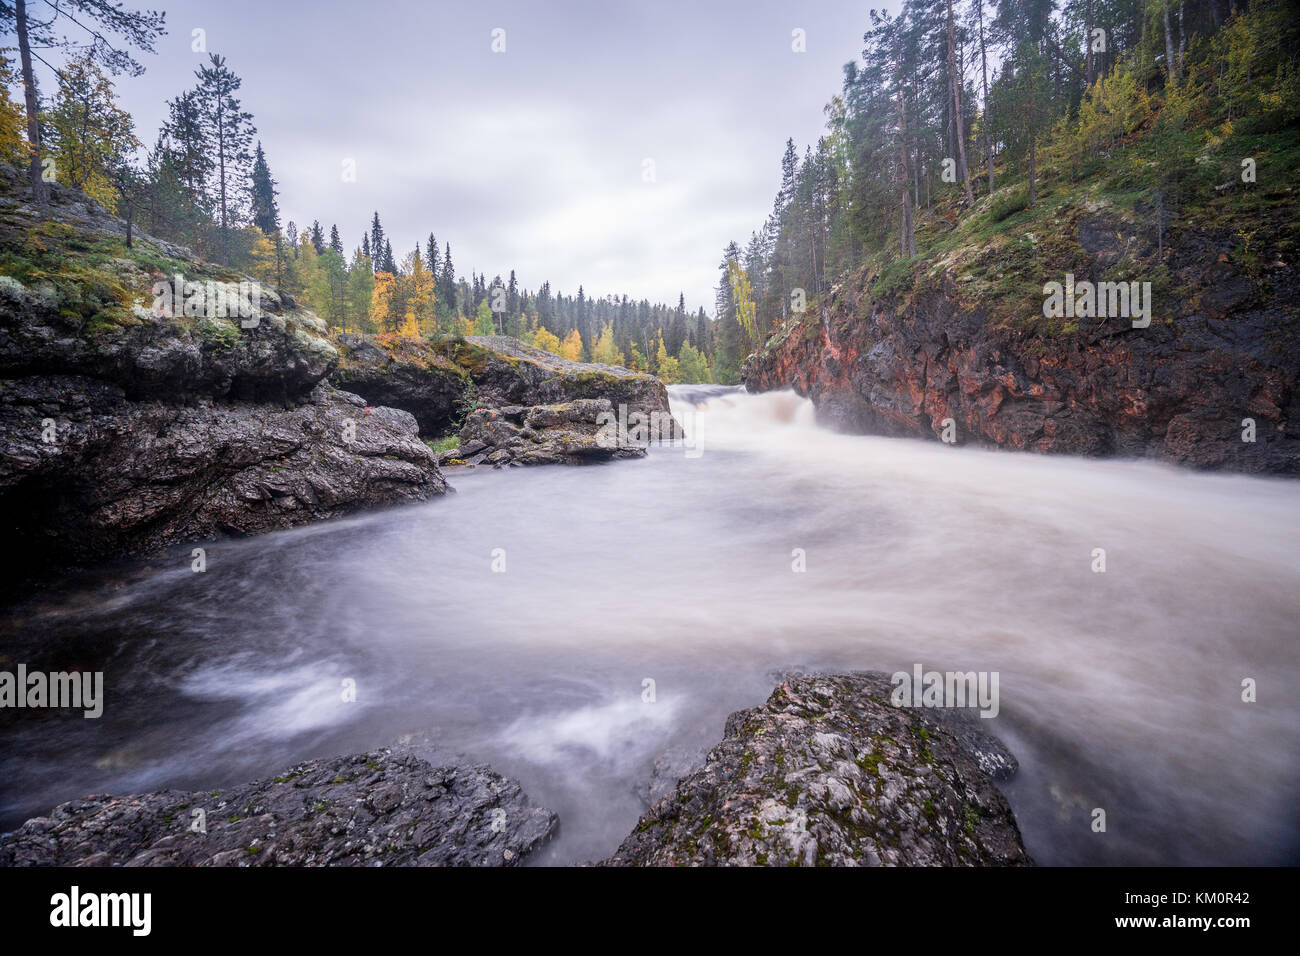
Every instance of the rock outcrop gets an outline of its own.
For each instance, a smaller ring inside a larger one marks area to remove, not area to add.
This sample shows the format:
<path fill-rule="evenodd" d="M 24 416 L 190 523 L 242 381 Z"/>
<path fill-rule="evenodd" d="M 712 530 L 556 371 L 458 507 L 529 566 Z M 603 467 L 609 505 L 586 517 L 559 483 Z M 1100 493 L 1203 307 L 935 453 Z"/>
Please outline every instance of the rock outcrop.
<path fill-rule="evenodd" d="M 93 795 L 64 804 L 0 838 L 0 866 L 515 866 L 554 833 L 558 820 L 551 810 L 531 806 L 518 784 L 482 766 L 435 766 L 411 754 L 382 751 L 300 763 L 274 778 L 221 791 L 201 792 L 164 791 L 132 796 Z"/>
<path fill-rule="evenodd" d="M 881 674 L 799 676 L 780 683 L 764 705 L 730 715 L 723 741 L 709 752 L 703 767 L 683 779 L 640 818 L 635 830 L 603 865 L 1031 865 L 1010 808 L 990 773 L 1003 777 L 1015 771 L 1015 761 L 1001 745 L 955 712 L 892 706 L 888 676 Z"/>
<path fill-rule="evenodd" d="M 338 387 L 361 395 L 369 404 L 389 406 L 406 411 L 416 417 L 422 438 L 437 438 L 456 428 L 464 418 L 472 382 L 468 371 L 448 358 L 444 351 L 425 338 L 404 338 L 343 333 L 334 337 L 340 358 L 329 379 Z"/>
<path fill-rule="evenodd" d="M 671 416 L 665 385 L 655 377 L 620 367 L 570 361 L 506 336 L 477 336 L 416 341 L 385 336 L 341 335 L 335 340 L 343 357 L 330 380 L 363 396 L 369 402 L 404 409 L 417 417 L 424 438 L 456 433 L 459 445 L 441 454 L 440 463 L 482 465 L 578 464 L 602 460 L 644 456 L 649 440 L 683 438 L 684 432 Z M 645 435 L 636 433 L 637 414 L 647 423 Z"/>
<path fill-rule="evenodd" d="M 154 283 L 237 283 L 241 277 L 196 259 L 184 249 L 138 234 L 130 251 L 121 244 L 121 224 L 77 192 L 54 186 L 50 210 L 38 216 L 21 198 L 21 189 L 0 175 L 7 191 L 0 206 L 0 241 L 11 257 L 0 282 L 0 512 L 8 535 L 25 542 L 25 569 L 34 576 L 57 567 L 142 553 L 176 543 L 226 534 L 250 534 L 327 518 L 370 507 L 429 498 L 447 490 L 433 454 L 419 438 L 416 420 L 405 411 L 374 406 L 330 386 L 327 377 L 339 358 L 321 320 L 265 286 L 253 315 L 216 318 L 155 306 Z"/>
<path fill-rule="evenodd" d="M 1177 286 L 1156 293 L 1151 326 L 1134 329 L 1131 318 L 1046 319 L 1041 284 L 1071 272 L 1082 282 L 1119 274 L 1145 276 L 1156 270 L 1157 239 L 1150 223 L 1131 223 L 1101 210 L 1077 210 L 1056 225 L 1066 234 L 1052 260 L 1034 257 L 1037 286 L 1025 281 L 1022 295 L 997 298 L 973 272 L 996 268 L 1007 248 L 988 250 L 987 261 L 945 269 L 912 293 L 871 293 L 879 276 L 866 272 L 843 282 L 820 309 L 788 324 L 742 370 L 743 383 L 752 391 L 792 388 L 813 401 L 820 423 L 853 433 L 942 437 L 946 419 L 954 422 L 956 442 L 1069 454 L 1159 458 L 1187 466 L 1261 473 L 1300 474 L 1300 282 L 1280 258 L 1255 277 L 1228 263 L 1238 238 L 1188 230 L 1175 241 L 1166 235 L 1163 267 Z"/>

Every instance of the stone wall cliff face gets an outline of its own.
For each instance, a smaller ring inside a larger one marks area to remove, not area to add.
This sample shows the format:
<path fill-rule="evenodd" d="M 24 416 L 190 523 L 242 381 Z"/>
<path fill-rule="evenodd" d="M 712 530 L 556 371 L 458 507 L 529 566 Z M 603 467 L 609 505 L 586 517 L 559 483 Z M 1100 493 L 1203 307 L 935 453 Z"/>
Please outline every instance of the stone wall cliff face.
<path fill-rule="evenodd" d="M 1021 320 L 992 319 L 989 308 L 963 301 L 959 282 L 949 280 L 906 299 L 871 296 L 869 277 L 840 287 L 818 313 L 789 324 L 746 364 L 741 377 L 751 392 L 790 388 L 814 401 L 820 423 L 848 432 L 942 438 L 946 419 L 957 442 L 1066 454 L 1154 457 L 1187 466 L 1257 473 L 1300 474 L 1300 284 L 1280 262 L 1268 279 L 1267 290 L 1224 267 L 1209 241 L 1174 252 L 1171 271 L 1186 283 L 1158 301 L 1150 326 L 1135 329 L 1130 318 L 1079 318 L 1070 327 L 1042 315 L 1043 295 L 1025 295 Z"/>
<path fill-rule="evenodd" d="M 306 313 L 265 315 L 257 328 L 214 337 L 178 321 L 143 313 L 125 328 L 88 335 L 43 301 L 40 292 L 9 283 L 0 293 L 0 515 L 8 533 L 25 543 L 25 564 L 30 572 L 146 552 L 172 544 L 230 534 L 253 534 L 344 514 L 360 508 L 426 498 L 444 492 L 446 485 L 412 415 L 392 408 L 370 408 L 356 396 L 332 388 L 323 380 L 335 357 L 318 320 Z"/>

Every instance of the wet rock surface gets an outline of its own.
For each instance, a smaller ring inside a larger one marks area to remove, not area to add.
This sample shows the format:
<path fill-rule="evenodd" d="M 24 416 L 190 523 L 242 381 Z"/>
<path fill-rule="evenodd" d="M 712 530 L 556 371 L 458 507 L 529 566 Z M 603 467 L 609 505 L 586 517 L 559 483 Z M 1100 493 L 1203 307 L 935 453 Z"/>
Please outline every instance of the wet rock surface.
<path fill-rule="evenodd" d="M 0 838 L 0 866 L 364 866 L 515 866 L 554 833 L 558 818 L 548 809 L 531 806 L 518 784 L 483 766 L 435 766 L 413 754 L 386 750 L 307 762 L 291 767 L 276 777 L 213 793 L 167 791 L 131 796 L 93 795 L 67 803 Z M 192 831 L 201 809 L 207 833 Z"/>
<path fill-rule="evenodd" d="M 0 381 L 0 500 L 10 531 L 26 539 L 34 566 L 52 566 L 148 552 L 179 542 L 259 533 L 338 516 L 364 508 L 430 498 L 448 489 L 431 451 L 419 440 L 413 416 L 392 408 L 367 408 L 358 397 L 321 385 L 302 404 L 288 409 L 270 404 L 210 402 L 193 406 L 127 400 L 121 390 L 91 378 L 44 377 Z M 46 421 L 52 421 L 53 441 L 45 441 Z"/>
<path fill-rule="evenodd" d="M 737 712 L 726 721 L 726 738 L 709 752 L 705 764 L 658 800 L 604 865 L 1031 865 L 1009 805 L 982 766 L 1003 774 L 1014 771 L 1014 760 L 999 743 L 970 724 L 966 716 L 891 705 L 889 677 L 882 674 L 797 676 L 782 681 L 763 706 Z"/>
<path fill-rule="evenodd" d="M 182 315 L 152 294 L 156 281 L 173 288 L 248 282 L 247 278 L 195 258 L 189 250 L 137 233 L 130 255 L 118 241 L 125 225 L 76 192 L 55 186 L 50 208 L 41 214 L 23 201 L 22 186 L 7 178 L 12 168 L 0 168 L 0 240 L 26 268 L 26 280 L 0 275 L 0 519 L 6 532 L 27 542 L 24 572 L 37 579 L 66 567 L 149 553 L 182 542 L 265 532 L 379 506 L 426 499 L 447 490 L 434 455 L 418 437 L 417 421 L 407 412 L 373 405 L 331 386 L 327 377 L 340 358 L 323 321 L 269 287 L 261 287 L 257 307 L 247 316 Z M 45 264 L 59 262 L 56 276 Z"/>
<path fill-rule="evenodd" d="M 335 340 L 342 357 L 330 380 L 363 396 L 371 404 L 391 405 L 415 415 L 426 440 L 455 433 L 458 445 L 439 454 L 439 464 L 502 467 L 509 465 L 570 464 L 644 456 L 650 438 L 673 439 L 685 435 L 671 416 L 665 385 L 652 376 L 620 367 L 570 361 L 507 336 L 450 337 L 438 340 L 415 340 L 386 336 L 339 335 Z M 620 434 L 634 432 L 636 414 L 658 426 L 642 440 L 635 433 L 620 441 Z M 611 413 L 622 429 L 600 431 L 603 413 Z"/>
<path fill-rule="evenodd" d="M 600 425 L 618 413 L 607 399 L 581 399 L 553 405 L 515 406 L 477 409 L 469 414 L 460 434 L 461 446 L 441 456 L 441 463 L 462 462 L 470 465 L 487 464 L 497 467 L 508 465 L 570 464 L 645 456 L 645 447 L 620 446 L 615 433 Z"/>
<path fill-rule="evenodd" d="M 1012 321 L 993 316 L 988 306 L 966 298 L 958 275 L 905 302 L 893 296 L 872 297 L 870 276 L 859 276 L 836 287 L 827 306 L 787 325 L 742 370 L 742 380 L 752 392 L 791 388 L 814 401 L 819 423 L 853 433 L 940 438 L 947 418 L 955 424 L 955 442 L 1051 453 L 1158 458 L 1190 467 L 1258 473 L 1300 474 L 1300 308 L 1300 280 L 1280 259 L 1265 276 L 1248 276 L 1228 264 L 1236 238 L 1192 231 L 1170 246 L 1165 264 L 1178 286 L 1157 298 L 1150 326 L 1135 329 L 1130 318 L 1082 318 L 1070 323 L 1042 318 L 1039 290 L 1026 288 L 1022 314 Z M 1079 280 L 1104 278 L 1122 260 L 1140 275 L 1157 247 L 1149 229 L 1091 213 L 1080 220 L 1076 232 L 1078 260 L 1043 275 L 1059 280 L 1071 269 Z M 1254 422 L 1254 441 L 1243 441 L 1246 418 Z"/>

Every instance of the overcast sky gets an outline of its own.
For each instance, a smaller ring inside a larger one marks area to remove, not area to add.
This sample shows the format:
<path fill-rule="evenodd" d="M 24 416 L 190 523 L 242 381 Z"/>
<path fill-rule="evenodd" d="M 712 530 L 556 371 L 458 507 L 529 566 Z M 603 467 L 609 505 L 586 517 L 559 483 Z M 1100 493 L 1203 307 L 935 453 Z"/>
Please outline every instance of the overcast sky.
<path fill-rule="evenodd" d="M 221 53 L 243 81 L 242 103 L 253 115 L 280 193 L 282 221 L 337 223 L 349 255 L 377 208 L 399 259 L 431 232 L 450 246 L 458 274 L 517 272 L 521 285 L 534 290 L 546 278 L 558 292 L 623 295 L 673 303 L 684 290 L 689 308 L 711 307 L 722 249 L 732 238 L 743 244 L 772 206 L 784 141 L 791 135 L 801 151 L 824 130 L 823 106 L 840 88 L 842 64 L 860 55 L 869 6 L 898 6 L 830 0 L 696 0 L 692 2 L 427 0 L 423 2 L 278 2 L 270 0 L 128 0 L 129 7 L 158 6 L 167 11 L 168 31 L 142 77 L 117 81 L 123 103 L 136 118 L 140 139 L 151 144 L 165 112 L 165 100 L 193 85 L 193 71 L 206 56 L 191 50 L 193 28 L 205 29 L 207 51 Z M 806 53 L 792 52 L 792 30 L 806 31 Z M 492 52 L 493 29 L 505 29 L 505 53 Z M 342 182 L 343 160 L 355 160 L 356 182 Z M 653 160 L 655 182 L 644 182 L 645 160 Z"/>

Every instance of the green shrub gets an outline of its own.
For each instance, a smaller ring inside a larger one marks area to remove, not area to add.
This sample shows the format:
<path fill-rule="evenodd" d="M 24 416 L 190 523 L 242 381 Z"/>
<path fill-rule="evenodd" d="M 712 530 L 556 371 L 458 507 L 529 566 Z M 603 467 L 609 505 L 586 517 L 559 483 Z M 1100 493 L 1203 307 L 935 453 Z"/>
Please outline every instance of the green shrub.
<path fill-rule="evenodd" d="M 992 222 L 1000 222 L 1014 214 L 1028 208 L 1028 190 L 1026 185 L 1021 184 L 1011 188 L 1001 190 L 995 194 L 991 201 L 989 209 L 989 216 Z"/>

